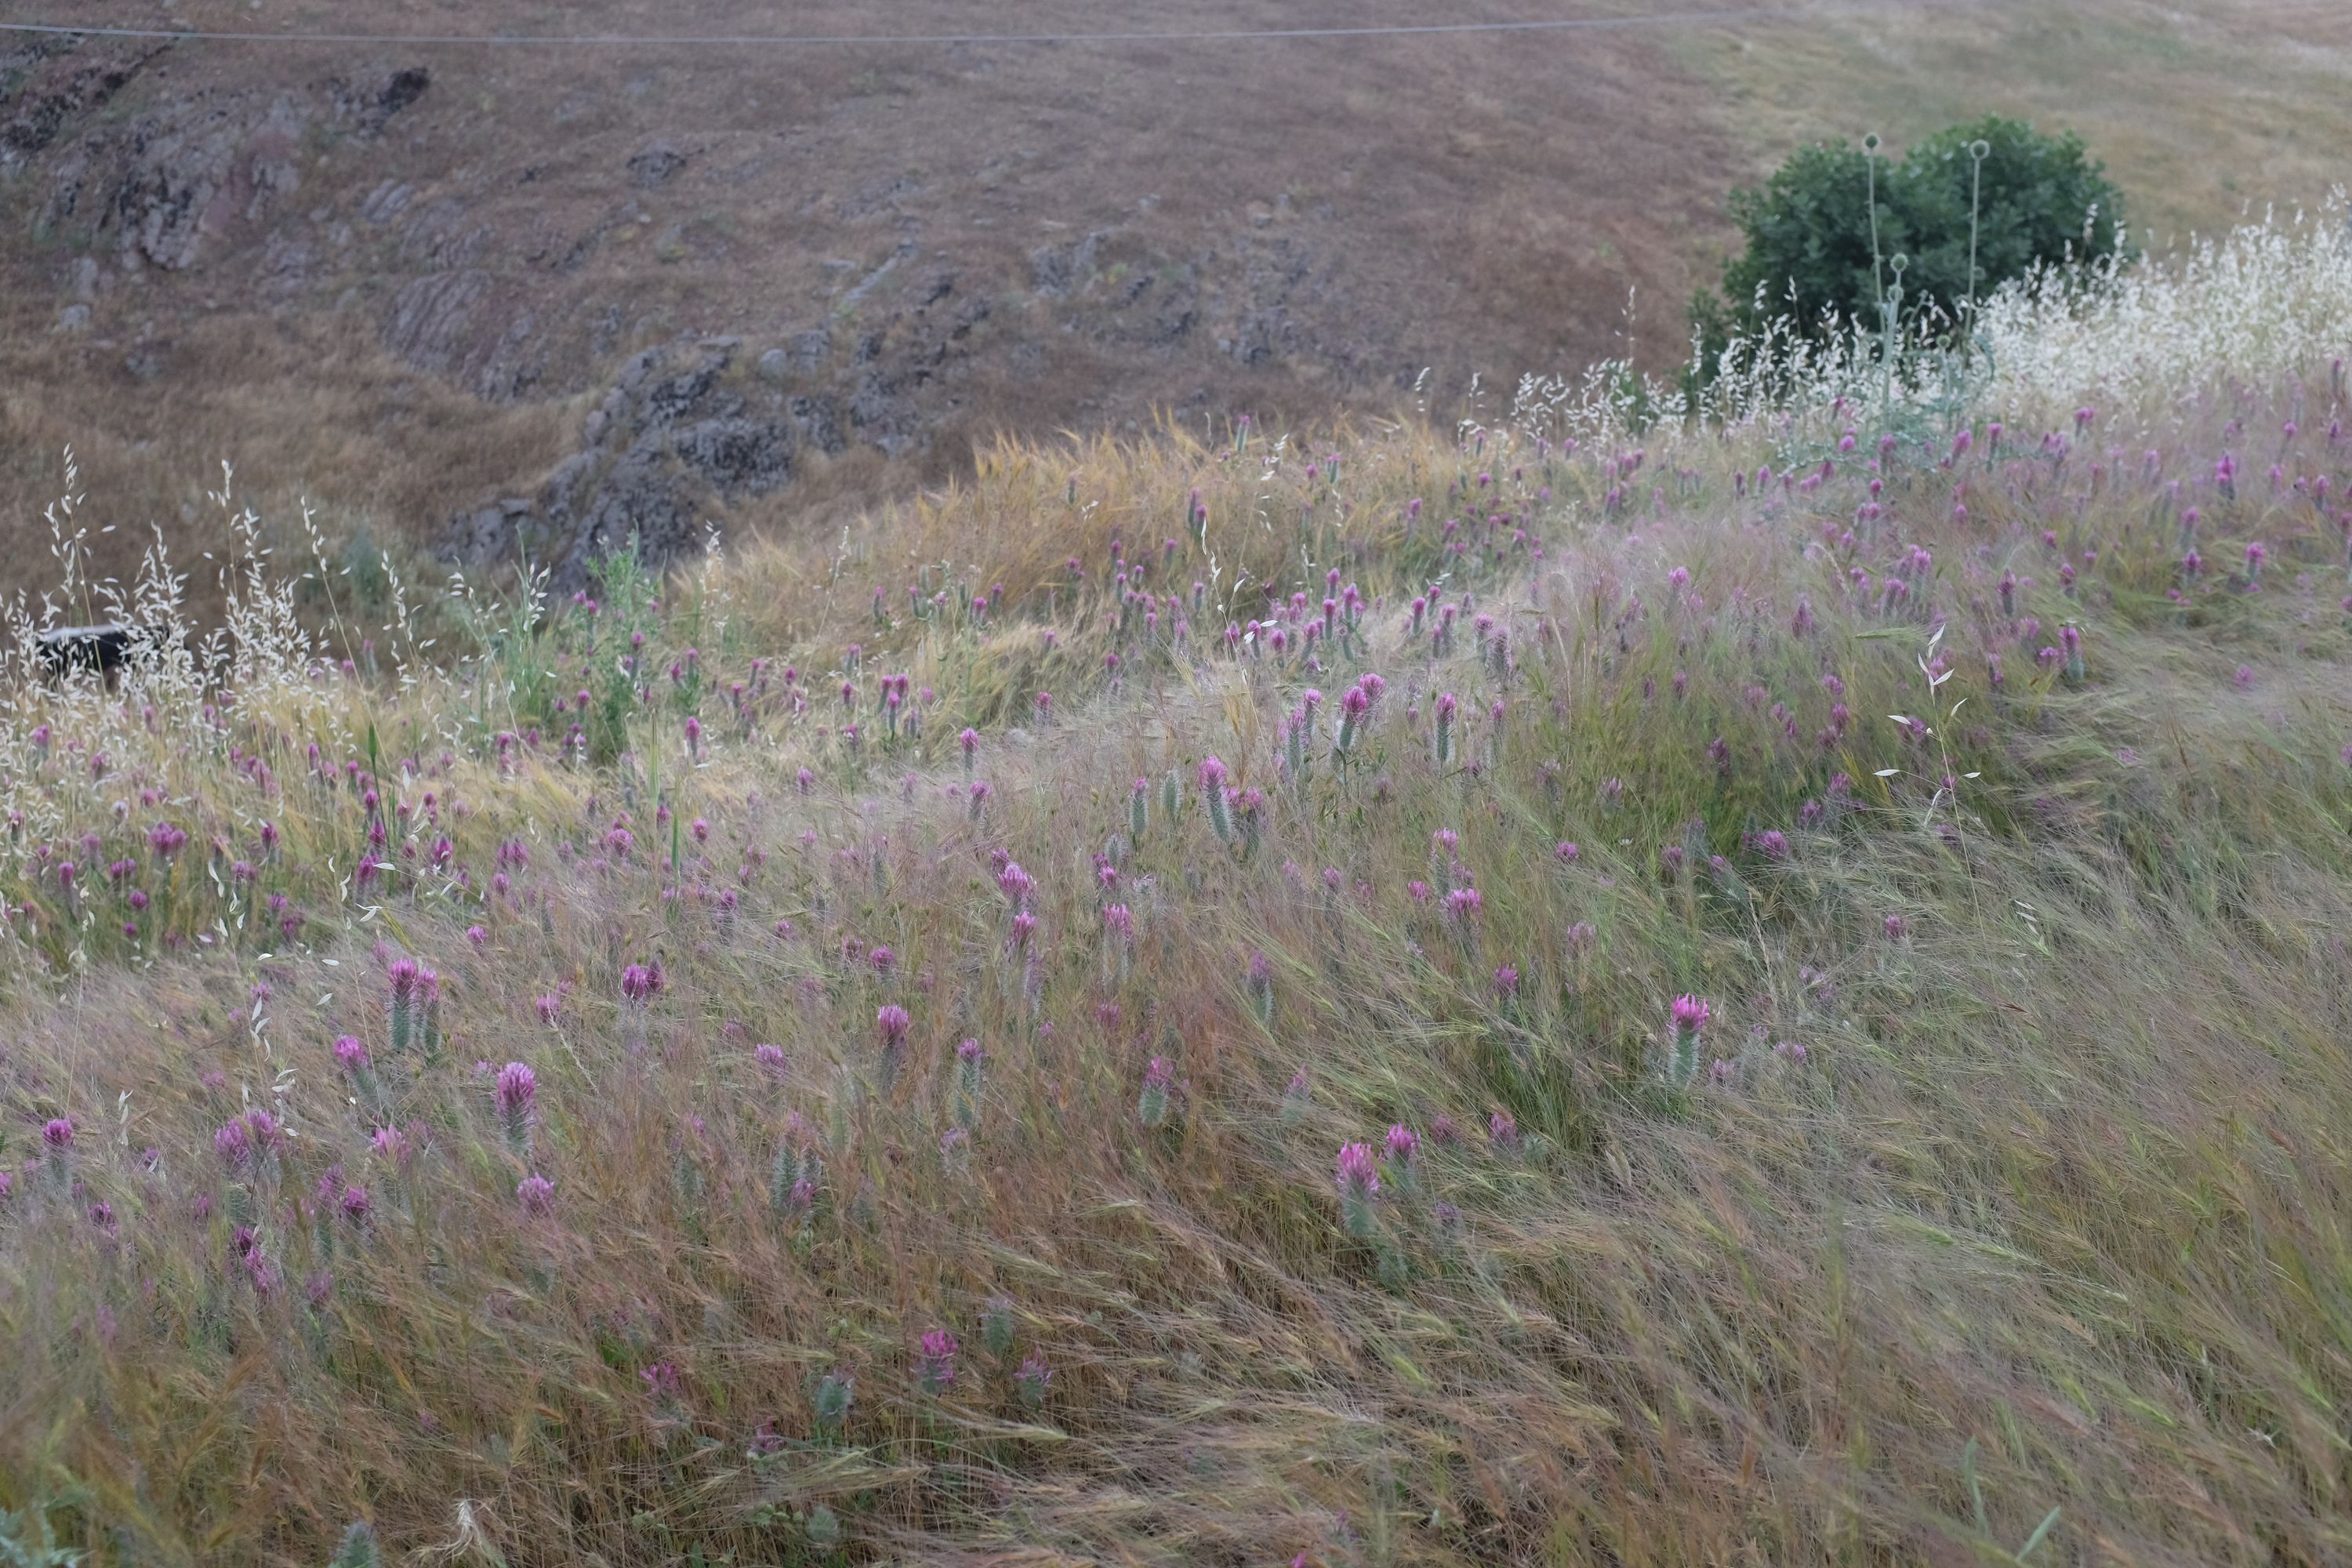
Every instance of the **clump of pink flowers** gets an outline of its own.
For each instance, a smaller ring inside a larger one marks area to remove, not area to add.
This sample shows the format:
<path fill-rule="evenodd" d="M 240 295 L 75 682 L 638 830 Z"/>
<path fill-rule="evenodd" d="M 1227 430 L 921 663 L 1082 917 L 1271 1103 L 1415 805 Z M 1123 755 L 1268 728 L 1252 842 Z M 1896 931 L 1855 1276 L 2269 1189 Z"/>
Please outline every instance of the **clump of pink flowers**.
<path fill-rule="evenodd" d="M 641 1005 L 646 1004 L 664 988 L 665 977 L 659 960 L 648 963 L 630 963 L 622 972 L 620 985 L 623 995 L 629 1002 Z"/>

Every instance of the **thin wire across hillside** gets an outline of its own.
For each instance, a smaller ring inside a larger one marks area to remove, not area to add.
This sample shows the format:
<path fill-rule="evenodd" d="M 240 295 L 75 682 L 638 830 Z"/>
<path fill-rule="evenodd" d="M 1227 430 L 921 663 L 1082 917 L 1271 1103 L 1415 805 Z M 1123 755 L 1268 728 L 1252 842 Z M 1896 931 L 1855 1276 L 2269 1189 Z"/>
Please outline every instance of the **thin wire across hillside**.
<path fill-rule="evenodd" d="M 0 23 L 0 33 L 162 40 L 437 47 L 597 47 L 1046 45 L 1084 43 L 1272 41 L 1299 39 L 1531 33 L 1672 26 L 1697 26 L 1812 19 L 1823 16 L 1887 8 L 1876 5 L 1794 9 L 1713 9 L 1619 16 L 1444 23 L 1277 28 L 1225 28 L 1190 30 L 1124 30 L 1010 34 L 955 33 L 889 35 L 422 35 L 357 33 L 308 33 L 70 26 L 48 23 Z"/>

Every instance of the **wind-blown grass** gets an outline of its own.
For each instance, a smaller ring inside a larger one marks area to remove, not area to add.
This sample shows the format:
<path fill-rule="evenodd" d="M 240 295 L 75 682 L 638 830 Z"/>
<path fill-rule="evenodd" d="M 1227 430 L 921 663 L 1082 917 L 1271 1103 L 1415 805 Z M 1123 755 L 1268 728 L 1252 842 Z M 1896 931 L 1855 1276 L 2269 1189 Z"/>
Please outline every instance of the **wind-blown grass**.
<path fill-rule="evenodd" d="M 1822 398 L 1688 434 L 1368 428 L 1302 449 L 1255 437 L 988 454 L 973 483 L 832 542 L 755 552 L 663 584 L 616 569 L 590 605 L 467 600 L 464 657 L 294 612 L 331 574 L 250 578 L 232 637 L 154 637 L 119 689 L 37 679 L 26 645 L 0 752 L 10 817 L 0 1292 L 0 1495 L 103 1561 L 322 1563 L 362 1519 L 391 1547 L 520 1563 L 861 1561 L 2327 1563 L 2350 1552 L 2343 1412 L 2352 1394 L 2352 658 L 2342 497 L 2352 474 L 2324 321 L 2273 325 L 2298 351 L 2201 387 L 2097 377 L 2131 347 L 2085 330 L 2072 375 L 2131 395 L 2075 409 L 2058 371 L 1943 429 Z"/>

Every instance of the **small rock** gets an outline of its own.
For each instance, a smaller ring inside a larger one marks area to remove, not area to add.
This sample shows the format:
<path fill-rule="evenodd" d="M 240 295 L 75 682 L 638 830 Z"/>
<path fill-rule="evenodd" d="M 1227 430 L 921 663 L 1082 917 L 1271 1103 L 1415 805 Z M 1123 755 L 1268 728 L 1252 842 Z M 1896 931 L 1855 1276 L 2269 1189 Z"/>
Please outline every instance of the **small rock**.
<path fill-rule="evenodd" d="M 361 217 L 369 223 L 381 226 L 399 216 L 414 200 L 416 193 L 413 185 L 394 180 L 387 179 L 379 184 L 363 201 L 361 207 Z"/>
<path fill-rule="evenodd" d="M 74 303 L 62 308 L 58 314 L 57 330 L 62 332 L 78 333 L 88 330 L 91 318 L 91 307 L 85 303 Z"/>
<path fill-rule="evenodd" d="M 656 140 L 627 160 L 626 165 L 635 184 L 640 188 L 653 188 L 667 182 L 684 167 L 688 159 L 667 142 Z"/>
<path fill-rule="evenodd" d="M 756 363 L 756 372 L 761 379 L 770 383 L 780 383 L 785 379 L 790 371 L 790 358 L 782 348 L 771 348 L 761 354 Z"/>
<path fill-rule="evenodd" d="M 386 117 L 395 114 L 415 103 L 429 87 L 432 78 L 429 69 L 421 66 L 402 68 L 392 74 L 379 96 L 378 107 Z"/>
<path fill-rule="evenodd" d="M 807 330 L 796 334 L 791 345 L 791 355 L 794 367 L 803 372 L 814 371 L 822 367 L 831 357 L 833 346 L 830 331 L 821 327 Z"/>

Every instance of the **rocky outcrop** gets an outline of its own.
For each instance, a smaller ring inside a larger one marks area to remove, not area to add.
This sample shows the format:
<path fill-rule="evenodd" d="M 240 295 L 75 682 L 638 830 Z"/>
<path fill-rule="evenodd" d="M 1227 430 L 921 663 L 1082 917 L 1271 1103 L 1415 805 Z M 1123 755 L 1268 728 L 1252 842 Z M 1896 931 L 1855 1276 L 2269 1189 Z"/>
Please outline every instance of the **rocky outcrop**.
<path fill-rule="evenodd" d="M 556 586 L 567 592 L 586 584 L 596 558 L 631 544 L 646 561 L 663 562 L 700 546 L 707 527 L 724 528 L 734 503 L 788 485 L 809 453 L 835 455 L 861 443 L 897 456 L 923 448 L 972 365 L 977 338 L 995 308 L 988 299 L 964 297 L 954 270 L 936 267 L 907 282 L 898 308 L 877 317 L 845 346 L 832 327 L 809 327 L 761 346 L 733 337 L 683 339 L 634 355 L 584 423 L 579 447 L 557 465 L 534 496 L 488 499 L 450 520 L 441 550 L 452 561 L 472 564 L 520 554 L 550 570 Z M 415 291 L 415 352 L 443 343 L 456 364 L 464 321 L 488 305 L 495 283 L 434 285 L 420 278 L 401 291 Z M 901 247 L 876 270 L 901 271 L 913 254 Z M 511 367 L 488 363 L 501 376 Z"/>
<path fill-rule="evenodd" d="M 319 133 L 373 138 L 426 93 L 431 75 L 422 67 L 403 68 L 371 82 L 334 78 L 302 88 L 144 96 L 152 100 L 129 115 L 108 113 L 143 74 L 161 70 L 170 49 L 162 47 L 97 61 L 79 52 L 29 50 L 12 67 L 19 81 L 0 108 L 0 167 L 40 157 L 48 185 L 37 219 L 45 232 L 110 246 L 125 269 L 185 270 L 194 266 L 215 238 L 240 230 L 264 236 L 301 186 L 301 149 Z M 12 75 L 11 61 L 0 60 L 0 79 Z"/>
<path fill-rule="evenodd" d="M 472 564 L 519 553 L 550 570 L 555 587 L 567 592 L 585 584 L 596 559 L 633 547 L 646 561 L 669 560 L 698 545 L 706 527 L 721 523 L 728 502 L 769 493 L 790 481 L 802 447 L 825 444 L 826 417 L 814 400 L 788 397 L 764 380 L 747 374 L 740 339 L 722 338 L 680 342 L 639 353 L 625 363 L 615 385 L 585 422 L 580 448 L 558 465 L 536 496 L 488 501 L 453 519 L 443 543 L 445 556 Z"/>
<path fill-rule="evenodd" d="M 380 331 L 384 343 L 412 366 L 446 377 L 488 401 L 506 401 L 525 395 L 542 376 L 545 352 L 537 333 L 537 320 L 526 290 L 478 268 L 426 273 L 411 279 L 395 291 Z"/>
<path fill-rule="evenodd" d="M 78 118 L 102 110 L 151 63 L 165 52 L 165 47 L 152 47 L 124 57 L 92 59 L 81 54 L 68 38 L 42 37 L 14 49 L 0 49 L 0 171 L 18 167 L 49 148 Z"/>
<path fill-rule="evenodd" d="M 903 459 L 999 423 L 1082 426 L 1113 408 L 1141 412 L 1120 375 L 1144 366 L 1171 401 L 1207 402 L 1218 380 L 1283 362 L 1347 369 L 1358 352 L 1332 335 L 1363 331 L 1338 273 L 1346 248 L 1279 195 L 1200 227 L 1156 216 L 1156 196 L 1074 203 L 1045 184 L 1030 199 L 1086 218 L 998 227 L 992 206 L 1020 200 L 1026 154 L 989 163 L 980 187 L 865 153 L 840 127 L 779 124 L 775 135 L 657 133 L 647 110 L 580 95 L 546 103 L 543 121 L 497 121 L 507 83 L 453 60 L 449 83 L 396 59 L 305 79 L 250 71 L 225 53 L 83 37 L 0 46 L 0 174 L 33 236 L 20 275 L 57 293 L 36 316 L 45 344 L 144 381 L 173 374 L 174 322 L 254 308 L 284 325 L 289 342 L 333 316 L 328 342 L 357 326 L 401 364 L 488 404 L 604 392 L 568 454 L 522 453 L 501 487 L 441 525 L 442 551 L 468 564 L 524 555 L 573 589 L 599 555 L 630 544 L 655 561 L 689 551 L 822 457 L 862 447 Z M 415 388 L 389 376 L 375 417 L 400 426 Z"/>

